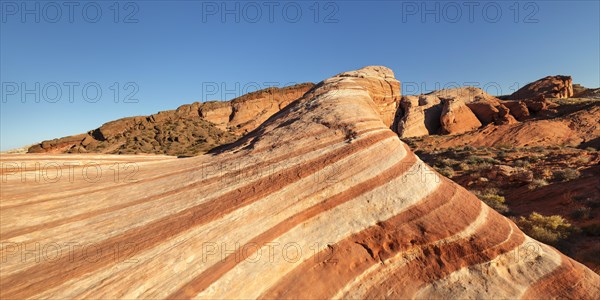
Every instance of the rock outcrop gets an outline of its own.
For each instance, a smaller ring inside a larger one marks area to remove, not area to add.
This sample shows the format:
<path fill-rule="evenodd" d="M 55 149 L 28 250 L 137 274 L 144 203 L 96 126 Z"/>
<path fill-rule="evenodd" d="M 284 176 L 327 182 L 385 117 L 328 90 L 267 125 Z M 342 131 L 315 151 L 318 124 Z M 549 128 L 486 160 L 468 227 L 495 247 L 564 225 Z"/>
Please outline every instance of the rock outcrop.
<path fill-rule="evenodd" d="M 578 94 L 574 95 L 574 97 L 583 98 L 600 99 L 600 88 L 597 88 L 593 89 L 587 89 Z"/>
<path fill-rule="evenodd" d="M 534 98 L 539 96 L 543 96 L 547 98 L 571 98 L 574 94 L 572 80 L 571 76 L 555 75 L 557 76 L 548 76 L 526 85 L 511 95 L 510 95 L 509 99 L 518 99 L 516 100 Z"/>
<path fill-rule="evenodd" d="M 496 98 L 480 97 L 476 96 L 473 101 L 467 103 L 467 105 L 473 112 L 481 122 L 481 123 L 486 125 L 492 123 L 498 125 L 509 124 L 516 123 L 516 119 L 510 114 L 510 110 L 505 106 Z"/>
<path fill-rule="evenodd" d="M 510 112 L 511 115 L 518 121 L 523 121 L 529 118 L 531 114 L 530 114 L 529 110 L 525 101 L 515 100 L 517 101 L 508 100 L 506 101 L 501 101 L 502 104 L 506 107 L 507 107 Z"/>
<path fill-rule="evenodd" d="M 443 107 L 440 118 L 441 128 L 441 133 L 446 134 L 459 134 L 476 129 L 482 126 L 481 122 L 477 118 L 473 112 L 468 108 L 464 102 L 455 98 L 442 98 Z"/>
<path fill-rule="evenodd" d="M 520 168 L 515 168 L 510 166 L 504 165 L 493 165 L 489 171 L 488 178 L 498 181 L 500 185 L 502 181 L 516 182 L 525 183 L 529 183 L 533 181 L 534 175 L 532 171 Z"/>
<path fill-rule="evenodd" d="M 416 137 L 434 134 L 438 133 L 441 127 L 440 118 L 442 110 L 441 101 L 437 96 L 425 96 L 403 96 L 400 102 L 399 108 L 396 116 L 397 120 L 396 131 L 400 137 Z"/>
<path fill-rule="evenodd" d="M 596 299 L 600 298 L 600 276 L 557 251 L 526 236 L 513 222 L 497 213 L 463 188 L 438 174 L 420 160 L 390 129 L 374 98 L 393 94 L 372 92 L 370 82 L 385 86 L 390 79 L 370 67 L 330 78 L 235 143 L 209 155 L 180 159 L 161 158 L 146 162 L 143 156 L 119 157 L 137 163 L 138 169 L 132 181 L 116 182 L 112 176 L 103 176 L 91 185 L 81 181 L 61 180 L 45 185 L 30 181 L 23 182 L 16 169 L 3 182 L 1 202 L 3 262 L 0 266 L 0 298 L 170 298 L 174 299 L 289 298 L 315 299 L 334 298 L 563 298 Z M 8 156 L 1 157 L 4 164 L 58 159 L 50 155 Z M 60 156 L 61 161 L 90 159 L 102 162 L 101 167 L 110 167 L 112 156 L 87 154 L 79 156 Z M 34 260 L 19 250 L 37 247 L 51 260 Z M 57 252 L 66 241 L 75 241 L 74 251 Z"/>
<path fill-rule="evenodd" d="M 197 102 L 181 106 L 175 110 L 163 111 L 153 115 L 124 118 L 106 123 L 100 127 L 87 133 L 42 142 L 29 148 L 28 153 L 117 153 L 121 154 L 130 153 L 147 153 L 175 155 L 196 155 L 207 151 L 217 146 L 235 141 L 239 137 L 256 128 L 263 122 L 293 101 L 299 98 L 315 85 L 311 83 L 306 83 L 282 88 L 269 88 L 244 95 L 230 101 L 214 101 L 203 103 Z"/>
<path fill-rule="evenodd" d="M 406 138 L 411 137 L 417 137 L 442 133 L 448 133 L 442 126 L 440 122 L 444 105 L 440 99 L 454 99 L 455 105 L 467 105 L 461 111 L 467 116 L 462 125 L 462 119 L 455 119 L 454 127 L 459 129 L 461 133 L 466 129 L 473 130 L 479 128 L 473 126 L 479 123 L 479 126 L 490 124 L 492 123 L 497 125 L 517 123 L 517 121 L 508 108 L 501 103 L 497 98 L 488 94 L 481 89 L 473 87 L 463 87 L 459 88 L 439 90 L 425 95 L 413 96 L 404 96 L 400 102 L 400 107 L 396 117 L 397 121 L 396 130 L 400 137 Z M 477 123 L 470 117 L 473 113 L 479 121 Z"/>

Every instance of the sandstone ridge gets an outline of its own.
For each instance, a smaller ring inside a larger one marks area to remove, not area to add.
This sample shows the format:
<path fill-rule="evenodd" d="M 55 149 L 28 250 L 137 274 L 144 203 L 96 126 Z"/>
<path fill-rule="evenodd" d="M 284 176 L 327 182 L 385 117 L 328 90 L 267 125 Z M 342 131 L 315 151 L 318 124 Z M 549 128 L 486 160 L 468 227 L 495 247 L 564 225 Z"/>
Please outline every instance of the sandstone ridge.
<path fill-rule="evenodd" d="M 86 133 L 42 142 L 29 148 L 28 153 L 102 153 L 133 154 L 138 153 L 178 155 L 194 155 L 203 153 L 219 145 L 232 142 L 244 134 L 254 129 L 271 116 L 293 101 L 299 98 L 315 85 L 311 83 L 304 83 L 282 88 L 269 88 L 250 93 L 229 101 L 214 101 L 202 103 L 197 102 L 181 106 L 175 110 L 164 111 L 148 116 L 130 117 L 109 122 L 96 129 Z"/>
<path fill-rule="evenodd" d="M 258 298 L 544 298 L 598 299 L 600 295 L 600 277 L 584 266 L 523 234 L 514 223 L 492 210 L 463 188 L 435 172 L 418 158 L 389 128 L 389 106 L 399 95 L 391 71 L 382 67 L 368 67 L 327 79 L 235 143 L 214 154 L 183 159 L 127 157 L 138 162 L 139 172 L 134 181 L 114 183 L 113 178 L 103 177 L 92 185 L 62 181 L 33 189 L 33 183 L 22 183 L 19 176 L 12 176 L 2 189 L 2 240 L 4 244 L 21 243 L 31 249 L 34 245 L 69 240 L 92 245 L 106 254 L 91 258 L 80 254 L 59 257 L 51 261 L 24 260 L 10 251 L 0 267 L 0 290 L 2 298 Z M 135 251 L 126 253 L 126 264 L 109 250 L 123 243 L 135 246 Z M 3 164 L 22 160 L 53 160 L 54 156 L 2 156 Z M 79 156 L 60 156 L 61 159 L 106 159 L 111 156 L 86 154 Z"/>

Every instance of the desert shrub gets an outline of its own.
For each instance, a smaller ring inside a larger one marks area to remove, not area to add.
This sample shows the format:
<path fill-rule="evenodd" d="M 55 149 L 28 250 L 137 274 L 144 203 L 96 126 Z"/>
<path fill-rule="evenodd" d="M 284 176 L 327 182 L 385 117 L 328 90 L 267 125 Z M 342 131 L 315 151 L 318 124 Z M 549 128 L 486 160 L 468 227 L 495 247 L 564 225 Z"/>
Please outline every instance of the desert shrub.
<path fill-rule="evenodd" d="M 598 150 L 593 147 L 588 147 L 584 149 L 589 152 L 595 152 Z"/>
<path fill-rule="evenodd" d="M 477 165 L 486 163 L 489 164 L 497 164 L 501 163 L 497 160 L 489 157 L 480 157 L 476 155 L 470 155 L 466 160 L 467 163 L 473 165 Z"/>
<path fill-rule="evenodd" d="M 580 220 L 589 219 L 591 214 L 591 208 L 585 207 L 579 207 L 571 212 L 571 216 L 573 219 Z"/>
<path fill-rule="evenodd" d="M 464 146 L 463 151 L 474 151 L 477 149 L 471 146 Z"/>
<path fill-rule="evenodd" d="M 544 147 L 540 146 L 535 146 L 530 148 L 532 152 L 533 151 L 539 153 L 545 153 L 546 149 Z"/>
<path fill-rule="evenodd" d="M 451 167 L 447 166 L 442 168 L 437 169 L 438 172 L 444 176 L 450 178 L 454 175 L 454 171 Z"/>
<path fill-rule="evenodd" d="M 455 165 L 455 169 L 459 171 L 465 171 L 470 169 L 468 164 L 464 162 L 462 162 L 460 163 Z"/>
<path fill-rule="evenodd" d="M 527 217 L 520 217 L 516 222 L 520 229 L 524 231 L 528 235 L 533 238 L 544 243 L 556 245 L 559 242 L 567 238 L 573 231 L 571 224 L 566 221 L 563 217 L 558 215 L 546 216 L 533 212 Z"/>
<path fill-rule="evenodd" d="M 499 212 L 504 214 L 509 212 L 509 208 L 508 207 L 505 203 L 505 198 L 502 196 L 498 195 L 494 193 L 487 192 L 487 193 L 480 194 L 478 195 L 479 199 L 495 210 Z"/>
<path fill-rule="evenodd" d="M 581 156 L 577 158 L 577 162 L 581 164 L 586 164 L 590 162 L 591 160 L 591 158 L 587 156 Z"/>
<path fill-rule="evenodd" d="M 514 161 L 513 164 L 515 167 L 519 167 L 524 168 L 529 166 L 530 164 L 529 162 L 525 160 L 519 160 L 521 159 Z"/>
<path fill-rule="evenodd" d="M 568 181 L 573 180 L 579 177 L 581 173 L 577 170 L 572 168 L 565 168 L 554 172 L 553 176 L 555 180 L 562 181 Z"/>
<path fill-rule="evenodd" d="M 513 146 L 507 143 L 500 143 L 502 144 L 498 144 L 497 143 L 496 148 L 501 149 L 509 150 L 513 148 Z"/>
<path fill-rule="evenodd" d="M 530 183 L 529 183 L 528 187 L 530 190 L 534 190 L 544 186 L 546 186 L 549 184 L 546 180 L 542 179 L 535 179 Z"/>
<path fill-rule="evenodd" d="M 502 150 L 500 150 L 496 152 L 496 156 L 501 159 L 503 159 L 507 158 L 508 155 L 507 155 L 506 151 Z"/>
<path fill-rule="evenodd" d="M 452 166 L 453 165 L 458 163 L 459 162 L 453 159 L 446 158 L 444 159 L 438 160 L 435 164 L 436 166 L 441 168 L 448 167 Z"/>
<path fill-rule="evenodd" d="M 492 164 L 483 162 L 485 163 L 483 163 L 471 165 L 469 165 L 469 168 L 473 170 L 478 171 L 489 170 L 492 166 Z"/>

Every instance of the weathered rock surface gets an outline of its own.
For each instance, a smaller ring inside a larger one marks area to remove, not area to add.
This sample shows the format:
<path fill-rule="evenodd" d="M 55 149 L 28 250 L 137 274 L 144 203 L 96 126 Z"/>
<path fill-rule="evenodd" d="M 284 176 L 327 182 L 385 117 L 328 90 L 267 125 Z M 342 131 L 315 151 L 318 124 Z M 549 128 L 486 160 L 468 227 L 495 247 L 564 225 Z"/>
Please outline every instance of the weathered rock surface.
<path fill-rule="evenodd" d="M 282 88 L 270 88 L 250 93 L 226 102 L 215 101 L 203 103 L 197 102 L 181 106 L 175 110 L 164 111 L 148 116 L 129 117 L 109 122 L 96 129 L 84 134 L 45 141 L 29 148 L 28 153 L 84 153 L 88 152 L 99 153 L 148 153 L 178 155 L 194 155 L 205 152 L 217 146 L 235 141 L 242 135 L 254 129 L 271 116 L 293 101 L 299 98 L 315 85 L 311 83 L 306 83 Z"/>
<path fill-rule="evenodd" d="M 396 131 L 400 137 L 415 137 L 436 134 L 439 132 L 441 126 L 440 121 L 442 110 L 441 102 L 439 98 L 435 96 L 403 96 L 400 102 L 400 107 L 396 117 L 398 121 L 397 122 Z"/>
<path fill-rule="evenodd" d="M 115 160 L 134 163 L 139 167 L 131 180 L 117 181 L 111 176 L 103 176 L 94 183 L 65 179 L 46 184 L 22 180 L 18 170 L 9 170 L 1 192 L 0 226 L 4 260 L 0 267 L 0 298 L 49 298 L 179 298 L 289 298 L 315 299 L 332 298 L 563 298 L 596 299 L 600 298 L 600 276 L 554 249 L 526 236 L 508 219 L 495 212 L 463 188 L 437 174 L 414 155 L 389 128 L 367 85 L 378 81 L 383 87 L 389 79 L 367 68 L 327 80 L 232 145 L 212 154 L 178 160 L 164 157 L 90 155 L 2 155 L 2 163 L 19 165 L 21 161 L 99 162 L 102 169 L 109 171 Z M 35 261 L 18 249 L 36 249 L 37 244 L 51 260 Z M 59 253 L 57 247 L 70 240 L 81 247 Z"/>
<path fill-rule="evenodd" d="M 509 145 L 513 147 L 566 145 L 575 146 L 585 145 L 590 146 L 597 145 L 600 135 L 600 126 L 598 122 L 600 115 L 600 103 L 592 102 L 577 105 L 576 109 L 570 108 L 565 108 L 566 112 L 559 110 L 556 116 L 552 116 L 547 119 L 532 119 L 517 123 L 495 126 L 489 126 L 457 136 L 443 136 L 431 141 L 438 147 L 444 148 L 469 145 L 474 146 L 496 147 L 503 145 Z"/>
<path fill-rule="evenodd" d="M 532 182 L 534 178 L 532 171 L 520 168 L 515 168 L 510 166 L 504 165 L 494 165 L 489 171 L 488 178 L 500 181 L 504 180 L 512 182 L 516 182 L 527 183 Z"/>
<path fill-rule="evenodd" d="M 402 98 L 399 110 L 396 116 L 397 122 L 396 130 L 400 137 L 406 138 L 423 136 L 441 133 L 448 133 L 442 127 L 440 120 L 442 115 L 443 105 L 440 98 L 450 98 L 455 99 L 456 103 L 462 103 L 467 106 L 462 110 L 467 117 L 464 125 L 460 119 L 456 119 L 454 127 L 471 128 L 476 124 L 470 116 L 469 110 L 479 120 L 480 126 L 492 123 L 499 125 L 504 124 L 512 124 L 517 122 L 515 118 L 510 114 L 510 110 L 500 102 L 497 98 L 490 95 L 481 89 L 473 87 L 462 87 L 459 88 L 439 90 L 425 95 L 413 96 L 406 96 Z M 458 131 L 465 132 L 462 128 Z"/>
<path fill-rule="evenodd" d="M 508 99 L 528 99 L 540 96 L 544 96 L 547 98 L 568 98 L 573 97 L 574 94 L 572 80 L 571 76 L 555 75 L 557 76 L 548 76 L 526 85 L 511 95 Z"/>
<path fill-rule="evenodd" d="M 506 100 L 508 101 L 501 101 L 502 104 L 509 109 L 511 115 L 518 121 L 523 121 L 529 118 L 530 117 L 530 113 L 526 103 L 523 101 L 516 100 L 518 101 Z"/>
<path fill-rule="evenodd" d="M 482 123 L 487 125 L 492 123 L 497 125 L 508 124 L 512 124 L 517 122 L 515 118 L 510 114 L 510 110 L 505 106 L 497 99 L 484 98 L 480 97 L 476 97 L 473 101 L 468 103 L 467 105 L 475 114 Z"/>
<path fill-rule="evenodd" d="M 455 98 L 442 98 L 443 106 L 440 118 L 441 128 L 441 133 L 446 134 L 459 134 L 473 130 L 478 128 L 482 125 L 473 112 L 468 108 L 464 102 Z"/>
<path fill-rule="evenodd" d="M 594 89 L 586 89 L 580 93 L 579 93 L 573 96 L 575 97 L 578 98 L 583 98 L 600 99 L 600 88 L 596 88 Z"/>

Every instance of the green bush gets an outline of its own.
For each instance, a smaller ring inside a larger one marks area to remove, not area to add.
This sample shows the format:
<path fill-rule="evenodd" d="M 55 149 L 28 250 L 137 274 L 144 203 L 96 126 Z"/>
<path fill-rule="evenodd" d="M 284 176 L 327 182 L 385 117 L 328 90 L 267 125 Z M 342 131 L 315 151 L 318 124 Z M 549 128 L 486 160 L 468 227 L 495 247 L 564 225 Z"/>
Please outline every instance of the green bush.
<path fill-rule="evenodd" d="M 545 216 L 535 212 L 533 212 L 527 217 L 520 217 L 516 222 L 520 229 L 524 231 L 528 235 L 533 238 L 544 243 L 555 245 L 562 240 L 566 239 L 574 230 L 570 223 L 569 223 L 561 216 L 557 215 L 549 216 Z"/>
<path fill-rule="evenodd" d="M 561 170 L 559 170 L 554 172 L 553 176 L 555 180 L 562 181 L 568 181 L 573 180 L 579 177 L 581 173 L 577 170 L 572 168 L 565 168 Z"/>

